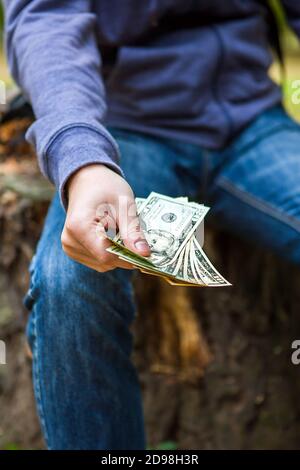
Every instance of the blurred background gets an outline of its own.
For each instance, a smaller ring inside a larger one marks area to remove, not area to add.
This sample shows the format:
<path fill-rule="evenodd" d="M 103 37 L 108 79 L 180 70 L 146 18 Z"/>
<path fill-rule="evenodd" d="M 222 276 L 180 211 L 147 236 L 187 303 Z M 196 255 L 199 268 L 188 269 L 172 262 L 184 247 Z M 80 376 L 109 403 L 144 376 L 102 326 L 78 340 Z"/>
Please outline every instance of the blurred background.
<path fill-rule="evenodd" d="M 213 293 L 209 290 L 175 289 L 156 280 L 147 278 L 147 286 L 142 285 L 138 276 L 135 281 L 137 301 L 141 312 L 134 326 L 136 340 L 134 357 L 140 376 L 144 399 L 149 448 L 169 449 L 262 448 L 282 449 L 299 448 L 300 416 L 299 392 L 300 388 L 300 369 L 290 363 L 290 345 L 293 340 L 300 337 L 299 300 L 299 273 L 271 256 L 251 249 L 253 253 L 244 279 L 239 267 L 249 256 L 249 246 L 224 234 L 207 231 L 206 249 L 213 262 L 236 287 L 234 291 Z M 24 134 L 32 119 L 30 110 L 22 104 L 8 115 L 3 114 L 0 126 L 0 339 L 6 343 L 6 365 L 0 365 L 0 449 L 36 449 L 44 447 L 35 411 L 31 382 L 31 360 L 27 350 L 23 333 L 26 316 L 22 304 L 22 298 L 28 284 L 27 267 L 39 235 L 53 189 L 40 175 L 33 152 L 24 140 Z M 270 73 L 274 80 L 282 83 L 285 105 L 290 114 L 300 122 L 300 106 L 292 97 L 295 90 L 293 83 L 300 78 L 300 55 L 299 42 L 287 25 L 278 0 L 272 0 L 272 5 L 276 12 L 284 52 L 285 72 L 283 77 L 280 63 L 275 59 Z M 2 40 L 0 58 L 0 79 L 6 84 L 7 96 L 13 95 L 15 86 L 8 72 Z M 3 13 L 0 9 L 0 24 L 3 31 Z"/>

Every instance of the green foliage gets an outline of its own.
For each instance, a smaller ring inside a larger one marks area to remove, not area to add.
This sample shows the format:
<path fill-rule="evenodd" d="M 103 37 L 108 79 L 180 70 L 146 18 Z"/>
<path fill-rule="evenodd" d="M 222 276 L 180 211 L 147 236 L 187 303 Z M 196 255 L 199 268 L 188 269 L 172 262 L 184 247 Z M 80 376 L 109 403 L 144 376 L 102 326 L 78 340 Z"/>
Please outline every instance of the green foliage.
<path fill-rule="evenodd" d="M 283 5 L 282 4 L 282 0 L 267 0 L 269 4 L 275 15 L 284 50 L 286 54 L 293 53 L 299 53 L 299 40 L 295 34 L 289 26 Z"/>
<path fill-rule="evenodd" d="M 159 444 L 155 447 L 147 447 L 148 450 L 176 450 L 177 448 L 177 443 L 173 441 L 165 441 Z"/>
<path fill-rule="evenodd" d="M 284 10 L 282 4 L 281 0 L 268 0 L 271 7 L 276 17 L 278 25 L 281 31 L 285 30 L 288 26 L 287 27 L 287 22 Z"/>
<path fill-rule="evenodd" d="M 17 450 L 21 450 L 21 448 L 15 443 L 8 443 L 3 450 L 10 450 L 14 451 Z"/>

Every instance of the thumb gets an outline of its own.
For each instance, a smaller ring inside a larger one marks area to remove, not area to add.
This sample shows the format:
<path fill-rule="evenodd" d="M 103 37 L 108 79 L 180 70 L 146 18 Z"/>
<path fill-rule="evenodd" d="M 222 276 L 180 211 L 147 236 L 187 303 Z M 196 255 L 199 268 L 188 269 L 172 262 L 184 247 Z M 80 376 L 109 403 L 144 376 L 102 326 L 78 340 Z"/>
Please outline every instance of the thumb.
<path fill-rule="evenodd" d="M 132 251 L 142 256 L 149 256 L 151 252 L 148 244 L 144 234 L 141 228 L 139 218 L 137 214 L 137 209 L 135 201 L 133 197 L 121 197 L 119 202 L 118 225 L 120 235 L 126 247 Z"/>

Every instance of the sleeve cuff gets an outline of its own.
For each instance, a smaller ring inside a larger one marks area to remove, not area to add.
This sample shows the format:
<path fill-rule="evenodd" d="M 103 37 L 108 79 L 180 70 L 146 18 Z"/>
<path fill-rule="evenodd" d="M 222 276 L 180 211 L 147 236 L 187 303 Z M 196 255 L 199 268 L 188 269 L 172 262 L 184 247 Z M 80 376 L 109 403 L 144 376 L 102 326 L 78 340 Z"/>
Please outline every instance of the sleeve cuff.
<path fill-rule="evenodd" d="M 47 174 L 49 178 L 55 185 L 59 192 L 61 202 L 64 209 L 66 210 L 68 205 L 67 196 L 65 190 L 66 184 L 71 175 L 81 168 L 88 165 L 97 163 L 106 165 L 114 171 L 124 177 L 124 173 L 118 164 L 119 158 L 119 152 L 117 144 L 112 137 L 108 138 L 107 134 L 103 134 L 92 128 L 78 125 L 67 129 L 58 134 L 50 144 L 46 152 L 47 164 Z"/>

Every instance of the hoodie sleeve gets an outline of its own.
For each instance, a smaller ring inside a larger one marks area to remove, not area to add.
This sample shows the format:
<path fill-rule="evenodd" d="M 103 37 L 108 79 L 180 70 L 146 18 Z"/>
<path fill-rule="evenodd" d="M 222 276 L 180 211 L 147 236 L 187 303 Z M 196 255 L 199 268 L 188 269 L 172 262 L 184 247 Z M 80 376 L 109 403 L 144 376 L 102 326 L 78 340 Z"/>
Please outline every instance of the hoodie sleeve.
<path fill-rule="evenodd" d="M 123 176 L 122 171 L 118 165 L 119 153 L 117 143 L 102 124 L 106 110 L 104 85 L 101 75 L 101 55 L 98 48 L 95 34 L 96 18 L 91 7 L 91 0 L 4 0 L 5 14 L 5 37 L 8 62 L 13 77 L 32 105 L 36 119 L 27 132 L 26 138 L 35 147 L 42 173 L 52 181 L 59 190 L 63 207 L 67 208 L 67 201 L 64 192 L 64 187 L 70 175 L 80 168 L 92 163 L 101 163 L 107 165 Z"/>

